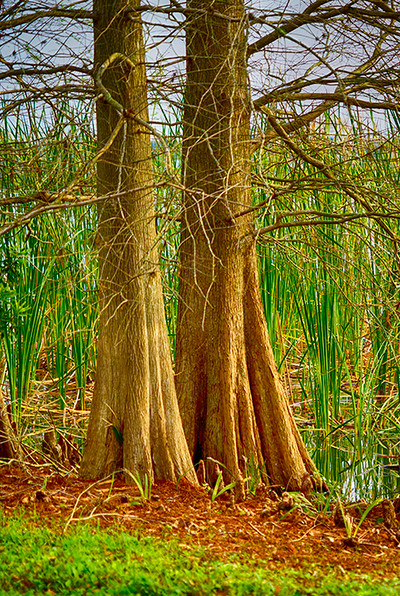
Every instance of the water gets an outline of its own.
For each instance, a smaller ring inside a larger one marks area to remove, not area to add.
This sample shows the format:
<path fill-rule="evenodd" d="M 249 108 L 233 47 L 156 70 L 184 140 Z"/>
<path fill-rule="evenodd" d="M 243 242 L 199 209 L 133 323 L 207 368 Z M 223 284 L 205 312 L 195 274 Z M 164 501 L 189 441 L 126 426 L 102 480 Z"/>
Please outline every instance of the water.
<path fill-rule="evenodd" d="M 330 436 L 324 437 L 323 433 L 313 430 L 306 430 L 301 432 L 306 445 L 319 471 L 328 482 L 328 486 L 336 487 L 341 493 L 344 499 L 352 501 L 364 499 L 369 502 L 379 497 L 392 498 L 399 494 L 400 486 L 400 436 L 382 436 L 377 433 L 359 436 L 353 431 L 336 432 Z"/>

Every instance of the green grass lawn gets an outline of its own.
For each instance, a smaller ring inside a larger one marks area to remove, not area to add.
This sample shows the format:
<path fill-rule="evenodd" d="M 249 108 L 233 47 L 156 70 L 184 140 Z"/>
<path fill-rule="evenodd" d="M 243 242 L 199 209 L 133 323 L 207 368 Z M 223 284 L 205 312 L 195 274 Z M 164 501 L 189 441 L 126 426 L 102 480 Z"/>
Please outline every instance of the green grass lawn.
<path fill-rule="evenodd" d="M 398 595 L 400 591 L 400 580 L 385 580 L 384 578 L 352 575 L 345 576 L 332 568 L 324 568 L 322 561 L 316 561 L 314 566 L 301 570 L 283 568 L 278 571 L 270 568 L 268 561 L 248 560 L 236 555 L 224 562 L 203 548 L 158 540 L 117 531 L 105 531 L 86 523 L 69 528 L 66 534 L 62 535 L 62 526 L 42 527 L 38 518 L 6 517 L 0 510 L 0 595 L 25 594 L 83 595 L 88 594 L 121 595 L 133 594 L 150 595 L 248 595 L 252 594 L 290 596 L 307 594 L 352 595 Z"/>

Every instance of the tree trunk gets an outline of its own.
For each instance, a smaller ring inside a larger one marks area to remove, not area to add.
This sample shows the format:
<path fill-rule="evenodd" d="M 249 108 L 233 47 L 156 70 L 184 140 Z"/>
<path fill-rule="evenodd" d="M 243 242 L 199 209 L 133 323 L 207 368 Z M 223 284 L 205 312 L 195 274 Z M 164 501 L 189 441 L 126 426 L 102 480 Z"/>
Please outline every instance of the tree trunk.
<path fill-rule="evenodd" d="M 20 447 L 14 433 L 7 408 L 1 388 L 0 389 L 0 459 L 10 460 L 13 459 L 20 459 L 22 462 L 22 455 Z"/>
<path fill-rule="evenodd" d="M 188 8 L 198 10 L 187 25 L 187 84 L 185 94 L 183 160 L 185 192 L 185 215 L 182 227 L 181 263 L 176 349 L 176 381 L 181 414 L 190 451 L 194 460 L 216 460 L 225 466 L 227 479 L 241 480 L 246 459 L 267 473 L 271 483 L 295 491 L 310 485 L 309 475 L 316 470 L 296 427 L 275 364 L 261 302 L 253 224 L 250 216 L 234 217 L 251 206 L 250 170 L 251 155 L 250 132 L 250 107 L 246 63 L 246 15 L 242 0 L 188 0 Z"/>
<path fill-rule="evenodd" d="M 95 0 L 95 73 L 103 73 L 98 83 L 106 88 L 97 103 L 98 148 L 105 150 L 97 162 L 97 180 L 98 194 L 107 197 L 100 205 L 98 227 L 100 314 L 97 368 L 92 406 L 80 473 L 83 478 L 98 478 L 122 468 L 135 476 L 175 480 L 183 474 L 194 483 L 196 478 L 185 439 L 177 403 L 164 308 L 156 242 L 153 178 L 150 135 L 147 127 L 148 115 L 146 78 L 141 22 L 136 14 L 133 20 L 126 10 L 139 6 L 138 0 Z M 113 142 L 109 143 L 123 113 L 123 123 Z"/>

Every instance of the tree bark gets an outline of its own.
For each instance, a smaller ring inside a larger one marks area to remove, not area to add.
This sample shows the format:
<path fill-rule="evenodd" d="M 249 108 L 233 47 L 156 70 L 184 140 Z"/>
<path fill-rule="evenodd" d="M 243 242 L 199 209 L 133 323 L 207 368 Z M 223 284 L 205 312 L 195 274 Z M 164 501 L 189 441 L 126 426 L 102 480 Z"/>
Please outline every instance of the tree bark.
<path fill-rule="evenodd" d="M 150 134 L 146 124 L 148 117 L 146 77 L 141 23 L 139 18 L 131 19 L 125 10 L 139 6 L 138 0 L 95 0 L 95 71 L 103 92 L 97 103 L 98 148 L 105 150 L 97 162 L 97 182 L 98 194 L 106 197 L 99 210 L 98 242 L 99 250 L 99 289 L 101 310 L 99 328 L 97 370 L 87 438 L 80 473 L 83 478 L 99 478 L 121 468 L 127 471 L 127 481 L 132 480 L 130 474 L 151 478 L 175 480 L 182 475 L 195 483 L 196 478 L 185 439 L 177 403 L 164 308 L 156 242 L 153 177 Z M 124 121 L 112 144 L 108 142 L 117 129 L 121 114 Z"/>
<path fill-rule="evenodd" d="M 176 349 L 176 382 L 181 413 L 189 448 L 194 461 L 215 459 L 224 465 L 226 479 L 242 480 L 245 459 L 265 471 L 272 484 L 296 491 L 304 487 L 315 468 L 296 427 L 275 365 L 260 296 L 253 222 L 249 215 L 236 219 L 235 215 L 251 205 L 250 169 L 251 165 L 250 122 L 250 105 L 246 67 L 247 21 L 242 0 L 188 0 L 188 8 L 198 10 L 187 24 L 187 83 L 185 93 L 183 162 L 185 216 L 182 227 L 181 263 Z"/>
<path fill-rule="evenodd" d="M 0 459 L 10 460 L 13 459 L 22 459 L 21 451 L 13 430 L 6 404 L 4 398 L 2 390 L 0 388 Z"/>

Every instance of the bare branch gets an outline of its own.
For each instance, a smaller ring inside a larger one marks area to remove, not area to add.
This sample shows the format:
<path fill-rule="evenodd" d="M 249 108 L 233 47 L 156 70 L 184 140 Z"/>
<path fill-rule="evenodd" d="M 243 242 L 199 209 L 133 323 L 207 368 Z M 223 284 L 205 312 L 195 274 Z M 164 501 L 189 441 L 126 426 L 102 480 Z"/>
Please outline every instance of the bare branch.
<path fill-rule="evenodd" d="M 318 0 L 310 5 L 303 13 L 283 22 L 279 23 L 271 33 L 263 37 L 256 42 L 252 43 L 248 48 L 248 57 L 260 51 L 269 45 L 299 28 L 305 25 L 320 23 L 341 15 L 345 15 L 354 3 L 355 0 L 342 7 L 315 14 L 313 14 L 330 0 Z"/>
<path fill-rule="evenodd" d="M 18 27 L 22 25 L 30 24 L 40 19 L 56 17 L 68 18 L 74 20 L 93 19 L 93 12 L 91 11 L 79 9 L 60 9 L 55 7 L 50 9 L 31 12 L 22 16 L 4 21 L 2 18 L 5 15 L 0 15 L 0 31 L 4 31 Z"/>
<path fill-rule="evenodd" d="M 11 68 L 7 71 L 0 73 L 0 80 L 8 78 L 17 78 L 23 76 L 37 76 L 35 75 L 46 76 L 71 72 L 75 72 L 88 75 L 91 74 L 91 70 L 82 67 L 65 64 L 55 67 L 49 68 L 47 69 L 43 67 L 29 68 L 21 68 L 17 69 Z"/>
<path fill-rule="evenodd" d="M 354 184 L 351 184 L 344 180 L 338 180 L 334 174 L 330 166 L 318 159 L 309 155 L 290 138 L 284 128 L 278 122 L 270 109 L 265 108 L 268 119 L 272 127 L 279 136 L 292 151 L 304 161 L 314 167 L 330 180 L 338 187 L 340 191 L 343 191 L 358 204 L 362 206 L 366 211 L 366 215 L 376 220 L 379 225 L 393 242 L 396 258 L 400 270 L 400 265 L 398 253 L 398 244 L 399 238 L 390 228 L 381 216 L 373 207 L 370 203 L 366 194 L 360 195 L 354 187 Z"/>
<path fill-rule="evenodd" d="M 278 229 L 298 227 L 307 227 L 323 225 L 335 225 L 348 223 L 367 218 L 379 221 L 383 219 L 400 219 L 400 211 L 385 213 L 378 212 L 376 213 L 365 213 L 337 214 L 330 212 L 322 212 L 310 210 L 311 211 L 285 212 L 276 214 L 276 222 L 270 225 L 253 231 L 252 235 L 257 238 L 261 235 L 267 234 Z M 298 217 L 302 215 L 314 216 L 314 218 L 303 220 L 297 220 L 289 222 L 282 221 L 283 218 L 290 217 Z"/>

